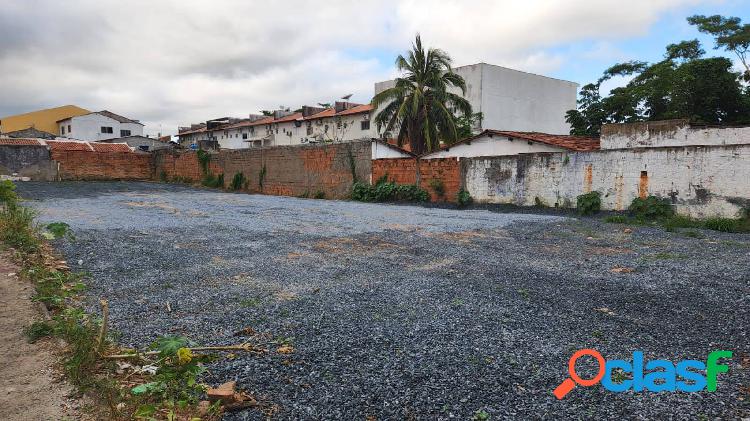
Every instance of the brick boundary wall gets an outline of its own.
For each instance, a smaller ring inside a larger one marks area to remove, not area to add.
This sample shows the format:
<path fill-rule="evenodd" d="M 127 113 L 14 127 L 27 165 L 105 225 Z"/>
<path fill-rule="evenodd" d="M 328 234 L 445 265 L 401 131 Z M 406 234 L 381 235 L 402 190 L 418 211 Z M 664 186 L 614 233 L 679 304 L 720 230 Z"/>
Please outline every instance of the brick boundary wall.
<path fill-rule="evenodd" d="M 352 163 L 358 180 L 369 181 L 371 173 L 371 141 L 364 141 L 327 145 L 282 146 L 252 149 L 211 151 L 210 170 L 214 175 L 224 174 L 225 187 L 230 185 L 235 174 L 242 173 L 247 181 L 247 186 L 244 191 L 276 195 L 295 196 L 313 196 L 321 192 L 328 198 L 345 198 L 349 196 L 354 178 L 352 174 Z M 153 151 L 154 171 L 154 179 L 159 180 L 165 177 L 170 181 L 176 178 L 189 179 L 198 183 L 204 176 L 198 162 L 196 151 Z"/>
<path fill-rule="evenodd" d="M 52 161 L 58 163 L 58 180 L 147 180 L 152 178 L 152 162 L 150 154 L 144 154 L 129 152 L 101 152 L 70 150 L 51 150 L 50 155 Z"/>
<path fill-rule="evenodd" d="M 400 184 L 417 184 L 430 193 L 432 202 L 456 202 L 458 192 L 462 186 L 461 168 L 460 161 L 455 158 L 444 158 L 424 160 L 419 160 L 415 158 L 387 158 L 372 160 L 372 177 L 373 183 L 385 175 L 388 180 Z M 441 197 L 435 192 L 433 180 L 438 180 L 443 183 L 444 193 Z M 419 180 L 418 182 L 416 167 L 419 161 Z"/>

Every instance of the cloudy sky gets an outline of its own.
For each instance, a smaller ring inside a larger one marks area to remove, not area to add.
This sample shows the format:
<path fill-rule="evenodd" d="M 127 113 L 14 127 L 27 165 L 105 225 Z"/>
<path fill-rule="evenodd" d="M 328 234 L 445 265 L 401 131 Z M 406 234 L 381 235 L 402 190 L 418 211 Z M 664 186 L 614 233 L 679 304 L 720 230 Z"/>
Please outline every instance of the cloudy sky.
<path fill-rule="evenodd" d="M 718 14 L 738 16 L 750 21 L 750 0 L 473 0 L 375 0 L 278 1 L 185 0 L 5 0 L 0 15 L 0 116 L 72 103 L 91 110 L 107 109 L 144 122 L 148 133 L 174 133 L 177 126 L 223 116 L 242 116 L 282 105 L 293 108 L 332 100 L 353 92 L 352 101 L 368 102 L 375 82 L 395 76 L 394 57 L 407 49 L 418 31 L 428 45 L 446 49 L 458 65 L 486 62 L 583 83 L 594 80 L 613 63 L 630 59 L 659 60 L 667 43 L 698 37 L 713 55 L 712 43 L 684 21 L 692 14 Z"/>

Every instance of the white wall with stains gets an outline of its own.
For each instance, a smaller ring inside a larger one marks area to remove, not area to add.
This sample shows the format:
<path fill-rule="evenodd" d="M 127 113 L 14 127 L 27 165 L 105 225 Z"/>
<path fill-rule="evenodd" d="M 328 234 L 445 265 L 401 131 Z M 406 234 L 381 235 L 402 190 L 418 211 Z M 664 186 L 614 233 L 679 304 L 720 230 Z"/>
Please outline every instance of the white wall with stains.
<path fill-rule="evenodd" d="M 750 144 L 750 127 L 725 127 L 693 126 L 686 120 L 666 120 L 662 121 L 619 124 L 609 124 L 602 127 L 601 141 L 601 149 L 616 149 L 652 147 L 714 145 Z"/>
<path fill-rule="evenodd" d="M 750 207 L 750 145 L 724 145 L 605 150 L 592 152 L 542 153 L 511 156 L 470 158 L 461 160 L 464 186 L 478 203 L 506 203 L 527 206 L 540 202 L 547 206 L 575 207 L 577 195 L 594 190 L 602 194 L 602 208 L 606 210 L 625 210 L 635 197 L 653 195 L 671 199 L 678 214 L 702 218 L 715 216 L 739 217 L 744 208 Z"/>

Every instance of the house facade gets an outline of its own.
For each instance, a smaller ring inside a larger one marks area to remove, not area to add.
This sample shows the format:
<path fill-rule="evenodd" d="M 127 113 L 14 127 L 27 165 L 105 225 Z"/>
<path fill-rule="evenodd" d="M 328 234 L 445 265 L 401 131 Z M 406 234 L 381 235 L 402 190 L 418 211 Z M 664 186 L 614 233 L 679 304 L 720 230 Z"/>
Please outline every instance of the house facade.
<path fill-rule="evenodd" d="M 333 107 L 328 108 L 305 106 L 299 111 L 277 110 L 270 116 L 251 115 L 246 119 L 219 119 L 179 129 L 180 144 L 184 146 L 196 145 L 206 141 L 216 141 L 221 149 L 239 149 L 259 147 L 294 145 L 317 143 L 336 143 L 376 137 L 377 133 L 370 121 L 372 107 L 368 104 L 360 104 L 345 102 L 336 102 Z"/>
<path fill-rule="evenodd" d="M 59 133 L 58 122 L 59 120 L 90 113 L 90 111 L 74 105 L 67 105 L 58 107 L 46 109 L 15 115 L 0 118 L 0 133 L 6 133 L 19 131 L 31 128 L 45 132 L 55 134 Z"/>
<path fill-rule="evenodd" d="M 57 122 L 57 127 L 56 132 L 59 136 L 74 139 L 88 141 L 98 141 L 116 138 L 135 136 L 143 136 L 143 131 L 144 125 L 136 120 L 133 120 L 105 110 L 104 111 L 94 112 L 78 116 L 62 119 Z"/>

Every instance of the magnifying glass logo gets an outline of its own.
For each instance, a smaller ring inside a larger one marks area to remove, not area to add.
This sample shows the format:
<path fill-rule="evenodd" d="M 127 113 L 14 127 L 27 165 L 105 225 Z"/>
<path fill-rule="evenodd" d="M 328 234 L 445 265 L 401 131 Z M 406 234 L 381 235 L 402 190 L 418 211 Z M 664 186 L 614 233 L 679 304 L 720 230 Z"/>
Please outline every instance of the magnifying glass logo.
<path fill-rule="evenodd" d="M 569 378 L 566 378 L 553 392 L 557 399 L 561 399 L 569 393 L 577 384 L 586 387 L 592 386 L 600 382 L 605 373 L 605 361 L 603 357 L 598 351 L 591 349 L 581 349 L 574 353 L 569 360 L 568 366 Z M 578 376 L 575 369 L 576 360 L 583 356 L 589 356 L 593 357 L 597 360 L 599 367 L 597 375 L 590 379 L 583 379 Z"/>

